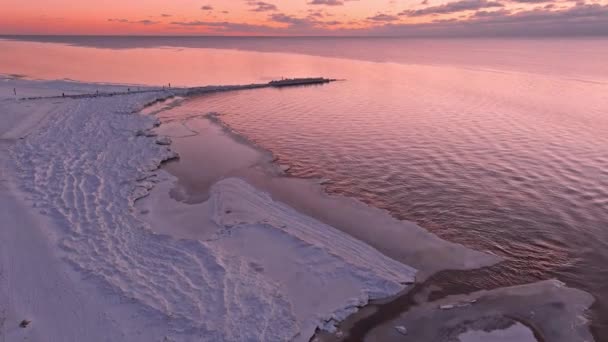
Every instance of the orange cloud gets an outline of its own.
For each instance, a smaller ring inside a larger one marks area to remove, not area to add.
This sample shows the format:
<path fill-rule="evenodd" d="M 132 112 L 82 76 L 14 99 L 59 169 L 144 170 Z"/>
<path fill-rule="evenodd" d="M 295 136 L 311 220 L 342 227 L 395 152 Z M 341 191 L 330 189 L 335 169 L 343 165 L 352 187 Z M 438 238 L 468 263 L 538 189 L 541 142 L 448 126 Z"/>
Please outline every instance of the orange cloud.
<path fill-rule="evenodd" d="M 345 0 L 234 0 L 209 0 L 196 3 L 190 0 L 143 0 L 137 1 L 107 0 L 101 5 L 79 0 L 53 0 L 51 5 L 47 0 L 4 0 L 5 4 L 0 15 L 0 34 L 53 34 L 174 35 L 178 34 L 191 35 L 211 34 L 216 35 L 293 35 L 374 34 L 407 34 L 415 28 L 431 26 L 435 28 L 445 27 L 447 23 L 467 21 L 473 23 L 500 21 L 502 26 L 508 20 L 525 20 L 529 23 L 534 17 L 549 16 L 568 21 L 571 16 L 578 16 L 578 21 L 587 20 L 595 25 L 595 18 L 601 14 L 608 0 L 587 0 L 595 3 L 582 4 L 567 0 L 416 0 L 404 1 L 382 0 L 369 1 Z M 603 32 L 599 25 L 597 32 Z M 530 12 L 524 16 L 519 13 Z"/>

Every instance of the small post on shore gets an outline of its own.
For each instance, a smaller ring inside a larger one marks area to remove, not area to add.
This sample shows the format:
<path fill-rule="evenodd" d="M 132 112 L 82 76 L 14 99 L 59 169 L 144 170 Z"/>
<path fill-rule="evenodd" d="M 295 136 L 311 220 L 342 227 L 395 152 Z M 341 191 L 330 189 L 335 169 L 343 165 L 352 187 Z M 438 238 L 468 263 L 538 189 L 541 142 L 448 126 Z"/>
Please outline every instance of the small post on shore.
<path fill-rule="evenodd" d="M 16 88 L 14 88 L 13 91 L 14 91 L 14 95 L 17 96 Z"/>

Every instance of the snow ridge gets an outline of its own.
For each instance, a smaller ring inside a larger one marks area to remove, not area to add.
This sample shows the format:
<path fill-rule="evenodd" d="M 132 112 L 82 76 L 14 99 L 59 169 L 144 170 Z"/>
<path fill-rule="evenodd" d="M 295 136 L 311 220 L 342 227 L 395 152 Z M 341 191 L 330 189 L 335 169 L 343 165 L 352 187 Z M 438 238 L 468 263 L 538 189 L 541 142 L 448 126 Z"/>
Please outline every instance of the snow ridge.
<path fill-rule="evenodd" d="M 54 114 L 45 126 L 18 143 L 11 152 L 24 189 L 34 206 L 57 222 L 62 231 L 48 232 L 49 238 L 57 238 L 63 258 L 86 278 L 95 280 L 104 294 L 120 297 L 120 302 L 135 306 L 154 323 L 167 325 L 173 341 L 270 341 L 307 340 L 318 326 L 327 329 L 370 299 L 396 294 L 414 280 L 415 270 L 384 256 L 369 246 L 271 199 L 239 179 L 227 179 L 216 184 L 212 191 L 213 220 L 217 225 L 217 237 L 209 241 L 184 240 L 154 233 L 138 215 L 134 203 L 145 196 L 160 179 L 158 169 L 161 163 L 177 156 L 167 146 L 158 144 L 154 136 L 143 133 L 159 123 L 153 117 L 131 114 L 146 104 L 168 94 L 158 92 L 116 97 L 65 99 L 74 102 L 68 111 Z M 307 284 L 317 288 L 307 289 L 313 293 L 344 294 L 336 300 L 319 301 L 316 306 L 307 302 L 311 297 L 297 298 L 304 290 L 297 284 Z M 318 315 L 311 315 L 310 307 L 318 311 Z M 147 337 L 130 341 L 149 341 Z"/>

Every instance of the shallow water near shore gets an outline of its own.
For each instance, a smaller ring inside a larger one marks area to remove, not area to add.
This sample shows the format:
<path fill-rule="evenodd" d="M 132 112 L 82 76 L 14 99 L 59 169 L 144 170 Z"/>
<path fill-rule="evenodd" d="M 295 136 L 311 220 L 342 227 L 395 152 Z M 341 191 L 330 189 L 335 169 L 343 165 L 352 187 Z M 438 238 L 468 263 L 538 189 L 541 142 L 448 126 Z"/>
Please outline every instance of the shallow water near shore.
<path fill-rule="evenodd" d="M 505 74 L 491 77 L 505 83 L 496 89 L 483 89 L 483 74 L 449 70 L 435 76 L 446 88 L 438 89 L 413 73 L 402 76 L 406 81 L 391 84 L 393 90 L 387 93 L 383 86 L 385 79 L 378 77 L 374 85 L 355 79 L 324 86 L 277 90 L 271 89 L 207 95 L 193 100 L 188 106 L 194 110 L 218 112 L 220 121 L 262 147 L 272 151 L 289 174 L 301 178 L 326 179 L 328 191 L 361 199 L 370 205 L 389 210 L 396 218 L 413 220 L 442 237 L 481 250 L 490 250 L 507 258 L 506 262 L 487 269 L 443 276 L 435 280 L 448 292 L 464 292 L 521 284 L 556 277 L 573 286 L 588 290 L 596 296 L 594 328 L 603 336 L 607 293 L 603 282 L 608 276 L 602 266 L 608 259 L 603 252 L 608 244 L 605 228 L 608 223 L 608 156 L 603 146 L 608 146 L 605 134 L 608 124 L 602 114 L 608 100 L 603 94 L 607 86 L 538 76 Z M 457 79 L 480 77 L 479 84 L 463 84 L 455 94 Z M 569 92 L 567 96 L 555 99 L 557 89 Z"/>
<path fill-rule="evenodd" d="M 180 160 L 170 162 L 163 167 L 178 178 L 174 188 L 169 192 L 181 194 L 173 197 L 180 201 L 194 204 L 206 201 L 206 195 L 213 183 L 227 177 L 241 177 L 262 190 L 269 191 L 274 198 L 289 204 L 300 211 L 344 230 L 345 224 L 336 224 L 335 215 L 349 216 L 348 211 L 340 213 L 335 206 L 343 207 L 345 203 L 338 200 L 331 205 L 323 204 L 320 209 L 330 209 L 337 214 L 327 216 L 311 210 L 307 203 L 314 202 L 324 203 L 326 199 L 316 181 L 283 176 L 277 164 L 272 165 L 272 158 L 264 151 L 251 144 L 242 137 L 209 121 L 216 115 L 195 115 L 203 97 L 185 101 L 181 106 L 158 114 L 163 123 L 157 131 L 161 135 L 167 134 L 173 138 L 172 148 L 181 154 Z M 504 265 L 500 264 L 478 271 L 450 271 L 442 272 L 425 281 L 426 275 L 418 280 L 418 286 L 411 292 L 388 301 L 384 300 L 365 308 L 340 325 L 341 335 L 329 335 L 323 333 L 316 337 L 320 341 L 359 341 L 369 334 L 385 336 L 380 340 L 396 340 L 392 320 L 430 300 L 434 301 L 449 295 L 468 293 L 477 289 L 490 287 L 458 286 L 458 279 L 486 282 L 501 271 Z M 499 312 L 539 310 L 549 302 L 558 300 L 549 295 L 550 291 L 543 294 L 542 286 L 537 289 L 537 306 L 530 305 L 517 296 L 515 290 L 513 299 L 493 307 L 491 312 Z M 391 237 L 383 233 L 384 220 L 373 222 L 358 222 L 359 228 L 365 230 L 367 226 L 377 226 L 377 235 Z M 365 237 L 357 236 L 390 256 L 397 255 L 390 249 L 381 249 L 388 241 L 368 241 Z M 224 154 L 224 158 L 232 162 L 213 163 L 215 156 L 229 150 L 230 154 Z M 534 324 L 529 321 L 535 317 L 518 314 L 525 324 Z M 402 249 L 412 248 L 411 239 L 403 240 Z M 418 269 L 428 269 L 429 263 L 414 263 Z M 423 338 L 423 332 L 412 332 L 410 338 Z M 413 259 L 395 257 L 408 265 Z M 544 333 L 535 333 L 536 337 L 543 341 Z M 475 310 L 473 315 L 484 315 L 483 311 Z M 439 327 L 444 325 L 439 318 L 436 323 Z M 550 318 L 541 324 L 553 324 Z M 426 336 L 423 340 L 434 340 L 432 336 Z M 551 317 L 547 311 L 542 317 Z M 441 256 L 430 252 L 436 259 Z M 204 145 L 215 147 L 200 149 Z M 184 132 L 194 132 L 194 134 L 180 134 Z M 565 339 L 557 334 L 554 338 Z M 560 315 L 559 311 L 552 314 Z M 433 248 L 427 245 L 425 249 Z"/>
<path fill-rule="evenodd" d="M 222 120 L 231 127 L 274 153 L 282 164 L 289 165 L 291 174 L 298 177 L 330 179 L 328 191 L 358 198 L 374 206 L 390 210 L 397 218 L 412 220 L 442 237 L 481 250 L 493 250 L 509 260 L 493 270 L 479 271 L 477 276 L 450 279 L 451 285 L 474 289 L 520 284 L 553 277 L 594 293 L 596 297 L 597 327 L 605 336 L 608 291 L 605 287 L 608 238 L 608 161 L 605 111 L 608 107 L 607 87 L 531 76 L 509 75 L 492 76 L 493 82 L 499 79 L 505 84 L 489 88 L 484 86 L 485 75 L 464 73 L 460 75 L 432 74 L 439 79 L 426 86 L 429 75 L 405 74 L 386 91 L 384 78 L 364 82 L 352 79 L 348 82 L 321 87 L 278 91 L 271 90 L 212 95 L 201 101 L 201 109 L 219 112 Z M 480 83 L 458 84 L 461 79 L 473 79 Z"/>
<path fill-rule="evenodd" d="M 89 62 L 81 71 L 69 65 L 30 68 L 39 61 L 18 60 L 15 73 L 35 69 L 29 77 L 68 77 L 84 80 L 155 84 L 172 83 L 185 85 L 245 83 L 287 76 L 323 76 L 348 79 L 328 86 L 260 90 L 208 95 L 196 99 L 197 114 L 218 111 L 220 120 L 261 147 L 272 152 L 294 177 L 328 179 L 327 188 L 331 192 L 353 197 L 377 207 L 389 210 L 396 218 L 413 220 L 441 237 L 479 249 L 489 249 L 507 258 L 508 262 L 487 270 L 472 271 L 467 278 L 446 276 L 440 283 L 459 292 L 524 283 L 554 277 L 595 294 L 594 326 L 598 340 L 608 335 L 608 290 L 606 286 L 608 255 L 608 121 L 608 76 L 601 62 L 606 43 L 549 41 L 539 43 L 510 41 L 505 51 L 481 41 L 450 45 L 457 60 L 450 61 L 446 53 L 436 60 L 420 46 L 422 58 L 397 57 L 376 58 L 386 63 L 353 60 L 365 57 L 340 53 L 330 58 L 295 55 L 289 51 L 310 53 L 311 46 L 296 48 L 267 47 L 256 50 L 288 52 L 274 53 L 189 48 L 156 49 L 154 44 L 147 48 L 106 50 L 52 44 L 59 61 L 68 56 Z M 38 43 L 0 42 L 15 49 L 17 58 L 3 55 L 3 67 L 41 48 Z M 469 50 L 484 51 L 483 57 L 466 61 Z M 106 71 L 119 61 L 121 66 L 111 75 Z M 156 58 L 140 62 L 153 54 Z M 512 57 L 505 62 L 504 53 Z"/>

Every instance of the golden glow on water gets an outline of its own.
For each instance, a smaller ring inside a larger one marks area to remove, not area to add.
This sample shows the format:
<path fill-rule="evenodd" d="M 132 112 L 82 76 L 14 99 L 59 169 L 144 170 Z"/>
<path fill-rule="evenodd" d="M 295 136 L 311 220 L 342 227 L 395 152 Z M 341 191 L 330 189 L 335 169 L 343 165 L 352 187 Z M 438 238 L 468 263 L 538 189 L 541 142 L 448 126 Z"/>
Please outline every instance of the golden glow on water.
<path fill-rule="evenodd" d="M 4 40 L 0 39 L 0 51 L 9 52 L 0 54 L 0 73 L 25 75 L 32 78 L 55 79 L 65 78 L 83 81 L 159 85 L 169 84 L 187 86 L 218 84 L 239 84 L 266 81 L 282 77 L 302 77 L 319 75 L 338 78 L 366 77 L 376 73 L 390 82 L 394 82 L 388 67 L 377 68 L 375 63 L 352 61 L 390 62 L 401 64 L 451 66 L 474 69 L 545 74 L 591 82 L 608 82 L 608 64 L 604 61 L 608 52 L 608 39 L 551 40 L 491 40 L 469 39 L 433 40 L 358 38 L 323 39 L 305 38 L 136 38 L 75 37 L 71 38 L 57 38 L 62 44 Z M 492 82 L 489 78 L 475 77 L 466 82 Z M 320 58 L 309 55 L 318 55 L 338 58 Z"/>
<path fill-rule="evenodd" d="M 0 47 L 5 51 L 10 50 L 11 54 L 0 54 L 0 73 L 23 74 L 34 78 L 53 79 L 65 78 L 93 82 L 107 82 L 154 85 L 164 85 L 169 84 L 187 86 L 221 84 L 241 84 L 253 82 L 265 82 L 285 76 L 304 76 L 314 74 L 330 74 L 332 64 L 314 57 L 285 54 L 279 58 L 275 55 L 262 53 L 227 50 L 186 49 L 178 48 L 134 49 L 120 50 L 85 48 L 60 45 L 22 42 L 0 42 Z M 333 65 L 340 65 L 336 60 Z"/>

